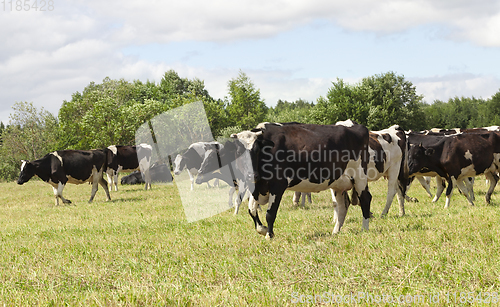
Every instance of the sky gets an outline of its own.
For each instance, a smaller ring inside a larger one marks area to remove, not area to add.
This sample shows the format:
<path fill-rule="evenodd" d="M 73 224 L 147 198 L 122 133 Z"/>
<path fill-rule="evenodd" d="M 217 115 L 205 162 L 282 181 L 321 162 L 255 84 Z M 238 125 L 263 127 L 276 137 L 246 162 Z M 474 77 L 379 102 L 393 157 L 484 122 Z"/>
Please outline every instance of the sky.
<path fill-rule="evenodd" d="M 339 78 L 353 85 L 363 78 L 392 71 L 414 84 L 426 103 L 463 96 L 487 99 L 500 90 L 500 1 L 494 0 L 353 0 L 349 1 L 327 0 L 253 1 L 203 0 L 163 1 L 111 0 L 82 0 L 68 1 L 24 0 L 31 5 L 17 6 L 16 1 L 3 1 L 0 6 L 0 121 L 7 125 L 15 102 L 26 101 L 57 115 L 64 100 L 70 100 L 73 93 L 80 92 L 91 82 L 101 83 L 104 78 L 159 82 L 166 71 L 173 69 L 183 78 L 203 80 L 210 95 L 216 99 L 224 99 L 228 92 L 227 83 L 242 71 L 249 76 L 268 106 L 274 106 L 279 99 L 293 101 L 300 99 L 315 102 L 318 97 L 326 95 L 333 82 Z"/>

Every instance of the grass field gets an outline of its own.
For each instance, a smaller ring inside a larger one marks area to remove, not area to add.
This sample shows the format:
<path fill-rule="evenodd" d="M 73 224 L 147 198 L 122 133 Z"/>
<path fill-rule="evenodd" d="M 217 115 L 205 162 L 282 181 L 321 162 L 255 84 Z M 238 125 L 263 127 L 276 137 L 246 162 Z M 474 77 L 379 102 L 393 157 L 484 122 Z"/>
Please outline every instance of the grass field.
<path fill-rule="evenodd" d="M 399 299 L 419 305 L 447 306 L 456 305 L 497 305 L 497 298 L 489 293 L 498 293 L 500 282 L 500 196 L 494 192 L 491 206 L 484 205 L 485 181 L 479 177 L 475 183 L 476 207 L 468 207 L 465 197 L 455 192 L 450 208 L 444 210 L 444 196 L 436 203 L 431 203 L 423 188 L 416 184 L 410 189 L 409 195 L 419 198 L 420 203 L 407 203 L 405 217 L 399 217 L 396 202 L 385 219 L 378 218 L 385 203 L 386 181 L 382 180 L 370 186 L 373 196 L 371 211 L 377 216 L 370 221 L 370 232 L 361 231 L 361 211 L 359 207 L 350 207 L 342 232 L 333 236 L 333 212 L 329 191 L 313 195 L 313 204 L 304 209 L 291 207 L 292 192 L 286 193 L 275 224 L 275 239 L 270 243 L 255 232 L 245 202 L 239 215 L 234 216 L 232 210 L 188 224 L 176 185 L 153 185 L 153 190 L 145 192 L 142 186 L 120 186 L 120 191 L 111 193 L 112 201 L 107 203 L 101 187 L 92 205 L 87 203 L 91 189 L 89 185 L 67 185 L 64 196 L 73 201 L 73 205 L 54 207 L 52 187 L 36 179 L 20 186 L 14 183 L 0 183 L 0 234 L 1 238 L 0 303 L 6 306 L 269 306 L 307 306 L 342 299 L 348 305 L 374 305 Z M 207 195 L 207 185 L 195 186 L 198 195 Z"/>

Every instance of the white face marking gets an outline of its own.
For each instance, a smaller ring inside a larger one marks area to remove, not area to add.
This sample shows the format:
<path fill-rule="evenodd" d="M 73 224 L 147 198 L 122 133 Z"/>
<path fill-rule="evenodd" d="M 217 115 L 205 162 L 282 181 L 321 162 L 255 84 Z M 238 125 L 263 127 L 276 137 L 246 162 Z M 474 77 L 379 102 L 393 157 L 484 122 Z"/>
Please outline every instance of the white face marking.
<path fill-rule="evenodd" d="M 262 134 L 262 131 L 256 132 L 247 131 L 243 131 L 241 132 L 231 136 L 235 136 L 246 146 L 244 147 L 248 150 L 251 150 L 255 141 L 257 140 L 258 136 Z"/>
<path fill-rule="evenodd" d="M 22 172 L 26 166 L 27 162 L 26 160 L 22 160 L 21 171 Z"/>
<path fill-rule="evenodd" d="M 464 156 L 465 158 L 472 161 L 472 155 L 470 151 L 471 150 L 467 150 L 467 151 Z"/>
<path fill-rule="evenodd" d="M 112 151 L 115 156 L 117 153 L 117 147 L 115 145 L 111 145 L 107 147 L 109 148 L 108 149 Z"/>
<path fill-rule="evenodd" d="M 341 125 L 347 127 L 352 127 L 354 124 L 352 120 L 349 119 L 345 121 L 339 121 L 335 124 L 337 125 Z"/>
<path fill-rule="evenodd" d="M 180 154 L 178 154 L 175 159 L 174 162 L 174 173 L 179 172 L 180 172 L 180 164 L 182 157 Z"/>

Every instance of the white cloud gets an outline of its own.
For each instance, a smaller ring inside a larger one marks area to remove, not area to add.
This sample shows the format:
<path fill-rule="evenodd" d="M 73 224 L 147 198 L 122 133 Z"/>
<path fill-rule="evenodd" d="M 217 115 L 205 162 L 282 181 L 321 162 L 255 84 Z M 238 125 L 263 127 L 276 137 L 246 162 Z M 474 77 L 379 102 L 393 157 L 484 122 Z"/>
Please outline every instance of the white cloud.
<path fill-rule="evenodd" d="M 487 99 L 489 98 L 500 90 L 500 79 L 494 76 L 478 75 L 463 73 L 465 74 L 457 74 L 437 76 L 422 78 L 408 78 L 416 87 L 418 94 L 424 94 L 424 100 L 428 103 L 432 103 L 436 100 L 447 101 L 451 98 L 456 97 L 473 97 Z"/>
<path fill-rule="evenodd" d="M 9 30 L 0 31 L 0 120 L 5 122 L 15 101 L 30 101 L 56 114 L 64 99 L 70 99 L 73 92 L 80 91 L 91 81 L 99 82 L 105 77 L 159 81 L 166 70 L 174 69 L 183 77 L 203 79 L 212 97 L 223 98 L 227 93 L 227 82 L 238 75 L 239 67 L 230 66 L 213 68 L 161 61 L 153 62 L 124 55 L 119 51 L 126 46 L 143 46 L 149 43 L 167 44 L 173 41 L 200 41 L 231 42 L 271 37 L 317 20 L 328 21 L 350 31 L 374 32 L 380 35 L 402 32 L 422 25 L 438 25 L 442 30 L 431 35 L 459 41 L 468 41 L 481 46 L 500 47 L 500 2 L 493 0 L 468 1 L 464 0 L 394 0 L 384 1 L 364 0 L 342 1 L 320 0 L 296 1 L 231 1 L 227 0 L 207 1 L 194 0 L 178 1 L 141 1 L 131 0 L 113 1 L 82 0 L 69 2 L 56 2 L 53 12 L 1 12 L 0 28 Z M 274 105 L 278 99 L 293 100 L 300 98 L 312 101 L 325 94 L 334 79 L 319 78 L 302 71 L 300 78 L 283 63 L 266 70 L 268 62 L 262 66 L 245 70 L 261 93 L 267 104 Z M 448 75 L 444 72 L 438 77 L 413 79 L 418 91 L 426 96 L 428 102 L 438 99 L 445 100 L 456 95 L 489 97 L 499 89 L 499 76 L 474 74 Z"/>
<path fill-rule="evenodd" d="M 404 31 L 414 27 L 430 24 L 439 24 L 449 29 L 450 38 L 469 40 L 485 46 L 500 46 L 500 40 L 497 34 L 500 21 L 500 5 L 498 1 L 492 0 L 467 1 L 425 0 L 396 0 L 382 1 L 364 0 L 342 1 L 315 0 L 303 1 L 231 1 L 227 0 L 209 1 L 190 0 L 184 1 L 140 2 L 130 1 L 87 1 L 80 4 L 89 7 L 96 19 L 108 19 L 113 26 L 111 38 L 117 42 L 145 44 L 152 42 L 165 42 L 185 40 L 224 41 L 269 37 L 318 19 L 329 20 L 349 30 L 376 32 L 386 34 Z"/>

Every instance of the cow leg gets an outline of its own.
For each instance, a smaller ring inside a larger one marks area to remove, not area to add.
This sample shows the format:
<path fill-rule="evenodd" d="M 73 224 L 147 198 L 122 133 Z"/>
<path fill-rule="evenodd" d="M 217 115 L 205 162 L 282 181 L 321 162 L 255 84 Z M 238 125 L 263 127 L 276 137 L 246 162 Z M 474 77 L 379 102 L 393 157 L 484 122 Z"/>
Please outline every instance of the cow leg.
<path fill-rule="evenodd" d="M 150 170 L 151 169 L 147 168 L 144 170 L 145 180 L 145 190 L 148 190 L 148 186 L 150 190 L 151 188 L 151 177 Z M 191 182 L 191 190 L 193 189 L 192 187 L 194 178 Z"/>
<path fill-rule="evenodd" d="M 219 184 L 219 179 L 216 178 L 214 181 L 213 186 L 216 187 L 220 187 Z"/>
<path fill-rule="evenodd" d="M 405 198 L 401 189 L 399 185 L 397 187 L 397 197 L 399 206 L 400 216 L 404 216 L 405 215 L 405 211 L 404 204 Z"/>
<path fill-rule="evenodd" d="M 392 168 L 389 174 L 388 175 L 388 189 L 385 208 L 384 208 L 382 212 L 381 217 L 383 217 L 387 215 L 390 208 L 395 195 L 396 195 L 398 188 L 397 176 L 399 172 L 399 168 Z M 403 207 L 401 211 L 401 203 L 400 206 L 400 216 L 404 215 L 404 204 L 403 202 Z"/>
<path fill-rule="evenodd" d="M 372 196 L 368 189 L 368 185 L 361 193 L 359 197 L 360 205 L 362 210 L 363 218 L 362 226 L 364 230 L 368 231 L 369 229 L 369 220 L 371 215 L 370 208 Z"/>
<path fill-rule="evenodd" d="M 439 199 L 446 186 L 446 179 L 439 176 L 436 176 L 436 183 L 437 187 L 436 194 L 433 199 L 432 202 L 437 202 Z"/>
<path fill-rule="evenodd" d="M 308 199 L 309 204 L 312 204 L 312 196 L 310 192 L 309 193 L 305 193 Z"/>
<path fill-rule="evenodd" d="M 106 173 L 107 179 L 108 184 L 109 184 L 110 189 L 112 189 L 113 181 L 113 177 L 114 173 L 113 169 L 109 169 L 111 168 L 107 169 Z"/>
<path fill-rule="evenodd" d="M 298 206 L 299 204 L 299 203 L 301 196 L 301 192 L 299 192 L 295 191 L 293 197 L 293 206 Z"/>
<path fill-rule="evenodd" d="M 118 191 L 117 185 L 118 179 L 118 174 L 119 174 L 118 172 L 114 172 L 114 174 L 113 178 L 114 182 L 113 181 L 112 185 L 114 184 L 115 191 Z M 113 189 L 113 186 L 110 186 L 109 189 Z M 108 188 L 107 185 L 106 188 Z"/>
<path fill-rule="evenodd" d="M 301 207 L 304 208 L 305 208 L 305 202 L 307 193 L 301 193 L 302 200 L 301 201 Z"/>
<path fill-rule="evenodd" d="M 273 227 L 277 214 L 278 209 L 282 198 L 282 196 L 286 188 L 286 187 L 282 189 L 275 189 L 275 191 L 270 192 L 268 209 L 266 214 L 266 218 L 268 230 L 266 236 L 266 240 L 271 240 L 274 236 Z"/>
<path fill-rule="evenodd" d="M 413 197 L 411 197 L 407 195 L 408 191 L 411 186 L 412 183 L 415 178 L 416 177 L 411 177 L 409 178 L 408 179 L 408 183 L 405 194 L 404 195 L 406 201 L 413 202 L 418 202 L 418 199 Z"/>
<path fill-rule="evenodd" d="M 248 209 L 249 213 L 252 218 L 254 222 L 255 228 L 258 233 L 262 235 L 266 235 L 268 231 L 268 227 L 263 226 L 259 218 L 257 210 L 258 209 L 258 205 L 253 196 L 251 195 L 249 199 Z"/>
<path fill-rule="evenodd" d="M 247 190 L 248 189 L 242 189 L 238 188 L 238 190 L 236 200 L 235 211 L 235 215 L 238 213 L 239 209 L 239 208 L 241 204 L 245 198 Z M 256 207 L 259 208 L 258 203 Z"/>
<path fill-rule="evenodd" d="M 102 176 L 99 176 L 99 183 L 103 188 L 105 192 L 107 197 L 107 201 L 111 201 L 108 185 L 106 181 Z"/>
<path fill-rule="evenodd" d="M 334 194 L 336 200 L 334 203 L 334 221 L 335 225 L 332 234 L 335 234 L 339 232 L 344 223 L 348 208 L 349 201 L 348 198 L 347 191 L 340 192 L 336 191 L 334 193 L 332 189 L 332 194 Z"/>
<path fill-rule="evenodd" d="M 92 202 L 98 189 L 99 177 L 98 179 L 99 174 L 100 173 L 95 171 L 95 170 L 93 170 L 92 175 L 92 187 L 91 196 L 89 200 L 89 203 L 93 203 Z M 102 173 L 101 174 L 102 176 Z M 109 191 L 108 192 L 109 194 Z"/>
<path fill-rule="evenodd" d="M 475 197 L 473 188 L 474 178 L 475 177 L 469 177 L 463 179 L 464 184 L 467 190 L 467 192 L 470 198 L 474 201 L 475 201 Z"/>
<path fill-rule="evenodd" d="M 62 192 L 65 186 L 66 185 L 60 182 L 59 182 L 57 186 L 57 188 L 53 186 L 53 189 L 55 197 L 55 205 L 58 206 L 59 204 L 59 198 L 61 199 L 64 204 L 71 204 L 71 201 L 67 199 L 66 199 L 62 196 Z"/>
<path fill-rule="evenodd" d="M 446 200 L 444 209 L 449 208 L 451 198 L 453 190 L 453 182 L 451 178 L 451 176 L 448 180 L 448 186 L 446 192 Z"/>
<path fill-rule="evenodd" d="M 426 178 L 418 176 L 417 178 L 420 183 L 424 188 L 430 197 L 432 197 L 432 194 L 430 190 L 430 186 L 428 180 L 427 182 Z"/>
<path fill-rule="evenodd" d="M 468 192 L 468 190 L 463 180 L 454 180 L 454 181 L 459 189 L 461 190 L 467 199 L 470 205 L 473 206 L 474 206 L 473 200 L 471 198 Z"/>
<path fill-rule="evenodd" d="M 233 206 L 233 198 L 235 190 L 236 190 L 235 187 L 231 187 L 229 190 L 228 194 L 229 194 L 228 206 L 231 207 Z"/>
<path fill-rule="evenodd" d="M 190 180 L 191 185 L 190 188 L 192 192 L 194 189 L 194 177 L 192 173 L 190 173 L 192 172 L 188 170 L 188 173 Z"/>
<path fill-rule="evenodd" d="M 497 183 L 499 178 L 496 174 L 489 172 L 488 171 L 485 175 L 489 182 L 489 188 L 485 196 L 486 203 L 489 205 L 490 204 L 491 196 L 495 187 Z"/>

